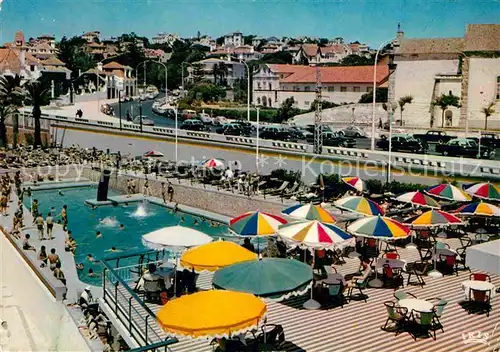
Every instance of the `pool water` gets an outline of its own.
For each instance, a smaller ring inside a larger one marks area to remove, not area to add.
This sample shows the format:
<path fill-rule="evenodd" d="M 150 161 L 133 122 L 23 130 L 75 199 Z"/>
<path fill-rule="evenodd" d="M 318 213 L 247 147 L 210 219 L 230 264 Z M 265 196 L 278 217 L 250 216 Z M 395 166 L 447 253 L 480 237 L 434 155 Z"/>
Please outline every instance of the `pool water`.
<path fill-rule="evenodd" d="M 70 230 L 78 245 L 75 256 L 75 263 L 84 263 L 84 270 L 78 272 L 82 281 L 100 286 L 101 278 L 88 276 L 88 269 L 93 268 L 96 273 L 101 273 L 103 268 L 97 263 L 92 263 L 86 260 L 87 254 L 92 254 L 97 260 L 108 254 L 111 247 L 115 247 L 119 250 L 125 252 L 131 250 L 135 251 L 148 248 L 143 246 L 141 237 L 145 234 L 167 226 L 181 225 L 193 228 L 214 237 L 228 236 L 228 226 L 221 224 L 216 226 L 195 216 L 180 212 L 173 214 L 170 209 L 150 203 L 132 203 L 128 205 L 110 206 L 102 206 L 95 209 L 85 204 L 85 199 L 96 199 L 97 189 L 94 185 L 89 187 L 84 187 L 61 189 L 61 195 L 57 189 L 33 191 L 33 199 L 37 199 L 40 204 L 39 208 L 45 219 L 52 206 L 56 210 L 54 215 L 60 214 L 63 205 L 67 204 L 68 222 L 68 230 Z M 115 196 L 121 194 L 113 190 L 109 189 L 108 196 Z M 30 199 L 25 197 L 24 202 L 26 207 L 30 208 Z M 96 231 L 102 232 L 102 237 L 96 238 Z M 120 229 L 120 224 L 124 224 L 124 229 Z M 60 216 L 54 220 L 60 220 Z"/>

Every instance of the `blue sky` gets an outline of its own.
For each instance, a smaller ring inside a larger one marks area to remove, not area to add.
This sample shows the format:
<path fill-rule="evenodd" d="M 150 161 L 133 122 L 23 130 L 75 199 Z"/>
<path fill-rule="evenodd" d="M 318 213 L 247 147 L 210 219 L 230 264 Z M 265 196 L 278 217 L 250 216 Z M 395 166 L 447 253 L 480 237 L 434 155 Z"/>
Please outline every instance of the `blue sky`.
<path fill-rule="evenodd" d="M 105 37 L 114 36 L 131 31 L 149 37 L 161 31 L 187 36 L 195 36 L 197 31 L 216 37 L 239 29 L 245 34 L 255 34 L 263 36 L 294 36 L 307 35 L 331 38 L 341 36 L 348 40 L 358 40 L 373 46 L 394 36 L 399 20 L 407 37 L 432 37 L 463 36 L 466 23 L 498 23 L 500 18 L 500 0 L 381 0 L 377 1 L 345 0 L 186 0 L 3 0 L 0 15 L 0 43 L 11 41 L 16 30 L 22 29 L 27 37 L 43 34 L 55 34 L 58 39 L 63 35 L 72 36 L 91 30 L 100 30 Z"/>

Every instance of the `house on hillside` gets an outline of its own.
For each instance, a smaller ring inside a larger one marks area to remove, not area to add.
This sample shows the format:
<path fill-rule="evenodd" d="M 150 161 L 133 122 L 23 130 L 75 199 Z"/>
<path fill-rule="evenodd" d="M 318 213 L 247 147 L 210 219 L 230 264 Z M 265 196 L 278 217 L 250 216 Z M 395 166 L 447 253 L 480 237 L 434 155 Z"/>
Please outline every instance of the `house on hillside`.
<path fill-rule="evenodd" d="M 200 66 L 203 73 L 201 79 L 207 81 L 212 82 L 219 83 L 221 82 L 215 82 L 214 68 L 218 65 L 222 65 L 225 66 L 225 72 L 220 74 L 222 80 L 226 83 L 227 87 L 233 87 L 235 82 L 244 78 L 246 74 L 246 70 L 244 64 L 237 61 L 227 60 L 216 58 L 208 58 L 195 63 L 188 67 L 188 72 L 189 74 L 187 79 L 193 82 L 194 78 L 193 74 L 194 72 L 193 66 Z"/>
<path fill-rule="evenodd" d="M 239 47 L 243 45 L 244 45 L 243 36 L 242 32 L 237 31 L 235 32 L 224 35 L 224 44 L 223 44 L 225 48 L 235 47 Z"/>
<path fill-rule="evenodd" d="M 316 97 L 317 81 L 317 71 L 316 67 L 300 65 L 265 64 L 253 76 L 254 104 L 262 106 L 279 107 L 285 99 L 293 97 L 299 109 L 309 109 Z M 373 82 L 374 66 L 336 66 L 334 67 L 319 67 L 323 99 L 337 104 L 358 102 L 361 96 L 373 90 Z M 377 86 L 382 87 L 387 86 L 389 71 L 387 64 L 380 64 L 377 68 Z"/>
<path fill-rule="evenodd" d="M 95 42 L 99 42 L 100 40 L 100 31 L 89 31 L 91 32 L 87 32 L 82 35 L 81 38 L 86 40 L 89 43 Z"/>
<path fill-rule="evenodd" d="M 489 126 L 500 128 L 500 24 L 474 24 L 467 25 L 464 37 L 442 38 L 407 38 L 399 27 L 394 43 L 393 64 L 394 73 L 389 81 L 389 100 L 396 101 L 404 95 L 413 95 L 413 102 L 405 106 L 403 122 L 408 126 L 431 127 L 441 127 L 442 110 L 432 104 L 438 96 L 451 94 L 460 97 L 460 107 L 448 107 L 444 113 L 446 127 L 463 127 L 467 124 L 471 127 L 484 128 L 484 117 L 483 108 L 493 104 L 495 111 L 489 119 Z"/>

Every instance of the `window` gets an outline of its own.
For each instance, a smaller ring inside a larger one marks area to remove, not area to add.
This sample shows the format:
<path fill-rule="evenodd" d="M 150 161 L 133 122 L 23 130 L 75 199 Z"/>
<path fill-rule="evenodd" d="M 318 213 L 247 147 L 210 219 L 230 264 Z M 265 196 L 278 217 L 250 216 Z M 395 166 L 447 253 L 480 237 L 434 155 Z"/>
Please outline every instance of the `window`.
<path fill-rule="evenodd" d="M 310 87 L 308 86 L 307 85 L 304 89 L 305 92 L 309 92 L 310 91 Z"/>
<path fill-rule="evenodd" d="M 360 87 L 355 86 L 354 88 L 353 86 L 353 92 L 360 92 Z"/>
<path fill-rule="evenodd" d="M 260 91 L 261 87 L 261 83 L 259 81 L 257 84 L 257 87 Z"/>
<path fill-rule="evenodd" d="M 342 92 L 347 92 L 347 87 L 341 87 L 340 90 Z"/>
<path fill-rule="evenodd" d="M 35 71 L 35 66 L 34 65 L 30 65 L 30 70 L 31 72 Z"/>
<path fill-rule="evenodd" d="M 306 106 L 309 106 L 310 105 L 310 101 L 306 101 L 304 102 Z"/>
<path fill-rule="evenodd" d="M 300 91 L 300 87 L 298 86 L 294 86 L 293 89 L 293 91 Z"/>
<path fill-rule="evenodd" d="M 259 96 L 257 99 L 257 104 L 260 105 L 261 104 L 261 100 Z"/>

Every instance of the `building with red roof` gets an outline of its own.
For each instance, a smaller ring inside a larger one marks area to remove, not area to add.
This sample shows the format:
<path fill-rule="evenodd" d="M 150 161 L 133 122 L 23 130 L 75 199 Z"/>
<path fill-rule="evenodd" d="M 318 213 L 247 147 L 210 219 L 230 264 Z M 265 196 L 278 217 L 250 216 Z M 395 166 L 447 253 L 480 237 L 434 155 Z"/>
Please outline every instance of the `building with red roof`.
<path fill-rule="evenodd" d="M 301 109 L 309 109 L 315 98 L 317 83 L 316 85 L 317 68 L 303 65 L 266 64 L 253 75 L 254 104 L 264 106 L 279 107 L 286 98 L 293 97 L 296 102 L 296 106 Z M 373 82 L 374 66 L 341 66 L 325 67 L 319 67 L 323 99 L 339 104 L 359 101 L 360 97 L 373 89 Z M 378 86 L 385 86 L 389 75 L 388 65 L 380 63 L 377 68 L 376 82 Z"/>

